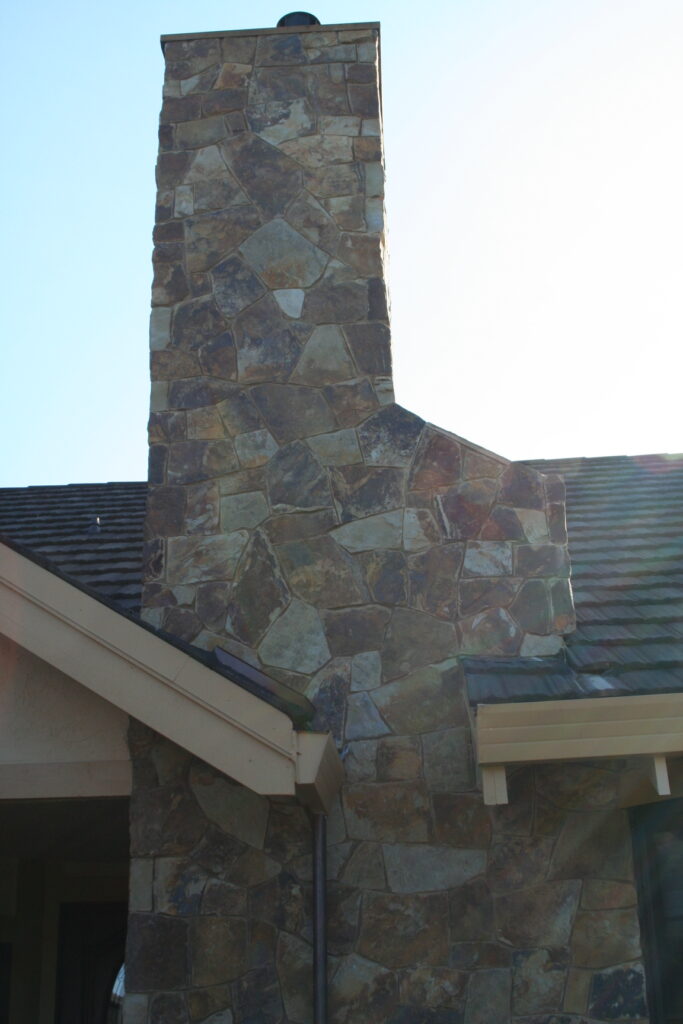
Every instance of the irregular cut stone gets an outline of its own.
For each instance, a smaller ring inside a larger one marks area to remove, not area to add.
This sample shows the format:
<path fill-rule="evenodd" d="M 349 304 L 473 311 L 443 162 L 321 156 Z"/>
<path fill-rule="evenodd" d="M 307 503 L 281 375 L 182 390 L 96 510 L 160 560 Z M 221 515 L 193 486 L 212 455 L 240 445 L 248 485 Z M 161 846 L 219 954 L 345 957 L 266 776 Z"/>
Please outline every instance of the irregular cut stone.
<path fill-rule="evenodd" d="M 304 99 L 300 98 L 289 102 L 285 100 L 278 102 L 271 102 L 248 108 L 246 113 L 249 126 L 252 131 L 270 144 L 275 145 L 311 131 L 314 125 L 311 109 Z"/>
<path fill-rule="evenodd" d="M 437 892 L 461 886 L 483 872 L 486 866 L 486 853 L 479 850 L 459 850 L 444 846 L 413 845 L 396 843 L 382 847 L 389 888 L 393 891 L 402 893 Z"/>
<path fill-rule="evenodd" d="M 232 579 L 243 548 L 249 535 L 244 531 L 239 531 L 225 535 L 170 538 L 168 542 L 167 571 L 168 582 L 172 584 L 183 583 L 187 584 L 211 580 Z"/>
<path fill-rule="evenodd" d="M 281 867 L 279 863 L 259 850 L 249 847 L 244 852 L 237 860 L 228 873 L 228 877 L 231 884 L 240 887 L 249 887 L 261 884 L 275 877 L 280 873 Z"/>
<path fill-rule="evenodd" d="M 344 726 L 350 683 L 350 667 L 348 661 L 337 659 L 327 664 L 311 681 L 305 692 L 317 710 L 312 724 L 314 729 L 331 732 L 338 746 L 342 745 L 344 734 Z"/>
<path fill-rule="evenodd" d="M 355 691 L 376 689 L 381 683 L 381 658 L 378 651 L 368 651 L 357 655 L 352 659 L 351 668 L 351 690 Z"/>
<path fill-rule="evenodd" d="M 185 230 L 186 258 L 188 271 L 195 273 L 208 270 L 234 250 L 248 235 L 260 226 L 260 218 L 256 210 L 250 206 L 239 206 L 224 210 L 185 219 Z"/>
<path fill-rule="evenodd" d="M 282 992 L 282 996 L 287 1016 L 290 1021 L 309 1022 L 312 1018 L 312 989 L 310 983 L 313 955 L 310 945 L 296 936 L 280 933 L 278 939 L 276 964 Z"/>
<path fill-rule="evenodd" d="M 198 213 L 207 212 L 223 209 L 233 206 L 246 205 L 248 201 L 246 196 L 229 173 L 223 162 L 223 170 L 220 178 L 211 178 L 204 180 L 196 180 L 193 187 L 194 199 L 194 211 Z"/>
<path fill-rule="evenodd" d="M 491 825 L 488 809 L 483 805 L 479 795 L 471 796 L 453 792 L 439 792 L 433 794 L 432 800 L 434 813 L 435 835 L 437 842 L 451 846 L 479 849 L 487 849 L 491 838 Z"/>
<path fill-rule="evenodd" d="M 610 966 L 637 959 L 641 955 L 639 923 L 636 908 L 626 908 L 613 910 L 581 911 L 577 914 L 572 935 L 572 961 L 576 966 L 597 968 Z"/>
<path fill-rule="evenodd" d="M 311 435 L 325 433 L 335 429 L 336 425 L 334 416 L 320 391 L 293 385 L 273 384 L 256 385 L 252 390 L 252 395 L 256 405 L 273 435 L 281 444 Z"/>
<path fill-rule="evenodd" d="M 341 329 L 337 325 L 328 324 L 315 328 L 306 344 L 291 378 L 295 382 L 316 386 L 332 384 L 355 377 L 356 369 L 347 350 Z"/>
<path fill-rule="evenodd" d="M 525 540 L 526 538 L 516 510 L 502 505 L 496 505 L 492 509 L 489 517 L 482 526 L 478 536 L 483 540 Z M 493 485 L 495 486 L 495 481 L 492 481 Z"/>
<path fill-rule="evenodd" d="M 628 1020 L 647 1017 L 645 989 L 645 979 L 642 966 L 638 965 L 616 968 L 594 973 L 589 998 L 588 1012 L 592 1018 L 608 1021 L 615 1020 Z"/>
<path fill-rule="evenodd" d="M 460 443 L 450 435 L 427 424 L 418 445 L 409 480 L 410 490 L 433 490 L 434 488 L 451 486 L 460 478 L 462 455 Z"/>
<path fill-rule="evenodd" d="M 252 304 L 263 295 L 266 290 L 260 280 L 244 262 L 238 256 L 232 256 L 219 263 L 214 267 L 211 275 L 215 299 L 219 308 L 226 316 L 233 317 Z"/>
<path fill-rule="evenodd" d="M 257 961 L 255 968 L 239 978 L 232 986 L 235 1016 L 238 1021 L 259 1021 L 268 1022 L 281 1020 L 284 1012 L 279 980 L 276 973 L 273 954 L 269 951 L 269 959 L 265 965 Z"/>
<path fill-rule="evenodd" d="M 504 542 L 490 541 L 469 541 L 466 546 L 465 557 L 463 571 L 465 576 L 475 577 L 480 576 L 499 576 L 512 574 L 512 549 L 510 544 Z"/>
<path fill-rule="evenodd" d="M 176 125 L 175 132 L 175 144 L 177 149 L 197 149 L 216 144 L 227 136 L 227 128 L 224 118 L 218 114 L 210 117 L 205 117 L 197 121 L 188 121 Z"/>
<path fill-rule="evenodd" d="M 198 913 L 202 894 L 207 881 L 206 872 L 184 858 L 157 858 L 154 867 L 154 908 L 157 913 L 185 916 Z"/>
<path fill-rule="evenodd" d="M 372 551 L 379 548 L 384 549 L 401 548 L 403 517 L 400 509 L 392 512 L 369 516 L 343 525 L 331 532 L 336 542 L 351 552 Z"/>
<path fill-rule="evenodd" d="M 411 671 L 421 666 L 442 661 L 458 652 L 457 638 L 454 627 L 450 622 L 442 621 L 422 612 L 411 609 L 394 608 L 386 635 L 382 654 L 384 678 L 388 681 Z"/>
<path fill-rule="evenodd" d="M 332 472 L 332 481 L 335 498 L 339 506 L 342 521 L 347 522 L 355 518 L 361 518 L 398 508 L 402 505 L 404 474 L 400 469 L 367 467 L 363 465 L 334 468 Z"/>
<path fill-rule="evenodd" d="M 517 625 L 505 609 L 496 608 L 460 621 L 462 653 L 474 655 L 512 655 L 518 653 L 523 636 Z"/>
<path fill-rule="evenodd" d="M 149 1024 L 189 1024 L 184 996 L 176 993 L 161 993 L 151 998 Z"/>
<path fill-rule="evenodd" d="M 593 877 L 629 881 L 633 878 L 630 834 L 625 812 L 621 810 L 604 809 L 595 811 L 586 810 L 566 816 L 553 856 L 551 871 L 552 876 L 558 878 L 588 878 Z"/>
<path fill-rule="evenodd" d="M 164 614 L 162 624 L 163 629 L 179 639 L 189 643 L 193 642 L 202 629 L 202 622 L 193 611 L 187 608 L 168 608 Z"/>
<path fill-rule="evenodd" d="M 223 144 L 222 151 L 233 173 L 245 191 L 262 212 L 271 218 L 283 212 L 300 190 L 302 172 L 298 165 L 286 155 L 260 138 L 249 133 L 243 133 L 232 138 Z"/>
<path fill-rule="evenodd" d="M 382 274 L 383 266 L 381 240 L 379 235 L 371 234 L 343 234 L 337 252 L 337 256 L 354 269 L 359 276 L 374 277 Z M 360 197 L 355 197 L 358 201 L 359 212 L 365 208 Z"/>
<path fill-rule="evenodd" d="M 339 237 L 339 231 L 333 220 L 319 202 L 307 192 L 303 192 L 287 209 L 287 220 L 294 228 L 317 246 L 330 253 L 335 253 Z"/>
<path fill-rule="evenodd" d="M 580 890 L 580 881 L 558 881 L 534 886 L 518 892 L 513 892 L 497 898 L 495 902 L 498 933 L 501 940 L 519 947 L 533 947 L 537 946 L 556 947 L 568 945 Z"/>
<path fill-rule="evenodd" d="M 319 615 L 315 609 L 294 598 L 286 610 L 269 629 L 259 648 L 259 654 L 264 664 L 272 665 L 302 673 L 310 673 L 315 671 L 328 661 L 331 657 Z"/>
<path fill-rule="evenodd" d="M 348 740 L 365 739 L 385 735 L 390 732 L 367 693 L 359 692 L 350 695 L 348 699 L 345 735 Z"/>
<path fill-rule="evenodd" d="M 508 1024 L 510 1012 L 510 997 L 511 979 L 509 970 L 496 968 L 474 972 L 470 982 L 464 1024 Z"/>
<path fill-rule="evenodd" d="M 304 318 L 314 324 L 338 323 L 346 321 L 352 322 L 365 318 L 368 314 L 368 285 L 363 281 L 336 281 L 325 276 L 321 281 L 307 291 L 303 309 Z"/>
<path fill-rule="evenodd" d="M 547 877 L 553 846 L 553 839 L 541 836 L 508 837 L 492 844 L 487 878 L 493 892 L 506 892 L 526 887 Z"/>
<path fill-rule="evenodd" d="M 269 500 L 272 508 L 303 509 L 318 508 L 333 505 L 326 472 L 307 446 L 298 440 L 278 450 L 268 464 L 266 474 Z"/>
<path fill-rule="evenodd" d="M 284 142 L 280 149 L 295 160 L 308 170 L 312 170 L 338 163 L 350 163 L 353 158 L 352 142 L 350 137 L 342 135 L 309 135 Z"/>
<path fill-rule="evenodd" d="M 636 906 L 636 892 L 632 883 L 625 883 L 595 879 L 587 879 L 583 885 L 581 908 L 587 910 L 602 910 Z"/>
<path fill-rule="evenodd" d="M 264 525 L 265 531 L 271 542 L 277 545 L 325 533 L 335 524 L 336 520 L 333 509 L 325 509 L 320 511 L 282 514 L 272 518 Z"/>
<path fill-rule="evenodd" d="M 227 532 L 243 528 L 248 529 L 258 525 L 268 516 L 269 510 L 267 502 L 262 492 L 257 491 L 221 497 L 221 528 Z"/>
<path fill-rule="evenodd" d="M 436 1007 L 460 1010 L 464 1009 L 467 987 L 468 975 L 461 971 L 443 967 L 417 967 L 402 971 L 400 975 L 400 1002 L 417 1008 Z M 439 1021 L 442 1017 L 438 1016 L 427 1020 Z M 445 1024 L 448 1018 L 443 1018 Z"/>
<path fill-rule="evenodd" d="M 240 251 L 249 264 L 269 288 L 307 288 L 319 278 L 329 260 L 329 256 L 280 218 L 270 221 L 250 235 L 240 246 Z"/>
<path fill-rule="evenodd" d="M 381 845 L 373 843 L 361 843 L 356 848 L 346 864 L 342 877 L 345 884 L 353 886 L 361 886 L 365 889 L 384 890 L 386 887 Z"/>
<path fill-rule="evenodd" d="M 168 477 L 169 483 L 196 483 L 229 474 L 239 467 L 232 443 L 226 440 L 210 440 L 208 441 L 195 441 L 179 442 L 171 446 L 169 454 Z"/>
<path fill-rule="evenodd" d="M 235 450 L 241 465 L 246 468 L 251 468 L 265 464 L 278 450 L 278 446 L 271 434 L 266 429 L 249 431 L 234 437 Z"/>
<path fill-rule="evenodd" d="M 550 600 L 545 583 L 541 580 L 528 580 L 523 583 L 516 597 L 510 606 L 510 613 L 519 624 L 523 630 L 531 633 L 543 635 L 550 631 Z"/>
<path fill-rule="evenodd" d="M 373 600 L 379 603 L 388 605 L 401 604 L 406 604 L 408 599 L 408 575 L 405 557 L 401 551 L 395 550 L 378 549 L 369 551 L 360 558 L 365 573 L 365 577 Z"/>
<path fill-rule="evenodd" d="M 379 405 L 377 397 L 368 380 L 362 379 L 325 387 L 323 392 L 341 427 L 354 426 L 360 422 Z"/>
<path fill-rule="evenodd" d="M 198 184 L 217 179 L 224 180 L 229 174 L 226 164 L 217 145 L 209 145 L 196 151 L 193 158 L 191 153 L 183 154 L 192 159 L 191 163 L 184 176 L 184 180 L 188 183 Z M 172 156 L 177 154 L 167 154 Z"/>
<path fill-rule="evenodd" d="M 344 886 L 328 883 L 327 904 L 328 909 L 327 926 L 328 946 L 333 956 L 341 956 L 353 952 L 357 938 L 361 897 L 361 892 Z"/>
<path fill-rule="evenodd" d="M 390 842 L 424 842 L 428 839 L 429 827 L 429 806 L 425 787 L 420 783 L 395 783 L 368 783 L 348 787 L 343 794 L 344 809 L 349 837 L 355 839 Z"/>
<path fill-rule="evenodd" d="M 289 591 L 281 575 L 276 557 L 266 538 L 260 531 L 256 531 L 250 540 L 237 576 L 227 610 L 226 628 L 241 640 L 253 646 L 257 644 L 267 630 L 286 608 L 290 598 Z"/>
<path fill-rule="evenodd" d="M 537 544 L 550 540 L 549 536 L 548 525 L 545 512 L 536 510 L 516 509 L 515 512 L 523 530 L 525 539 L 532 544 Z"/>
<path fill-rule="evenodd" d="M 196 534 L 219 533 L 220 498 L 218 485 L 215 481 L 211 481 L 190 486 L 186 488 L 187 506 L 185 524 L 183 532 L 188 535 Z"/>
<path fill-rule="evenodd" d="M 433 516 L 427 509 L 413 508 L 407 508 L 404 512 L 403 535 L 403 544 L 406 551 L 417 552 L 439 543 L 442 538 Z"/>
<path fill-rule="evenodd" d="M 361 455 L 355 431 L 349 429 L 345 429 L 326 434 L 321 434 L 307 439 L 307 443 L 316 456 L 323 465 L 347 465 L 362 461 Z"/>
<path fill-rule="evenodd" d="M 457 942 L 484 941 L 493 939 L 494 916 L 491 895 L 486 883 L 482 879 L 477 879 L 449 893 L 449 899 L 452 939 Z"/>
<path fill-rule="evenodd" d="M 515 553 L 515 573 L 523 577 L 569 577 L 569 561 L 566 547 L 559 545 L 544 544 L 546 545 L 517 545 Z"/>
<path fill-rule="evenodd" d="M 344 763 L 346 780 L 349 784 L 377 781 L 376 761 L 378 740 L 373 739 L 348 742 L 347 753 Z M 380 888 L 385 887 L 383 883 Z"/>
<path fill-rule="evenodd" d="M 187 440 L 208 440 L 225 438 L 225 429 L 217 408 L 212 406 L 195 409 L 189 409 L 186 414 L 187 432 Z"/>
<path fill-rule="evenodd" d="M 358 564 L 335 541 L 331 535 L 289 542 L 278 549 L 280 563 L 290 588 L 305 601 L 318 607 L 333 608 L 362 603 L 367 600 L 367 593 Z"/>
<path fill-rule="evenodd" d="M 447 906 L 441 895 L 410 895 L 366 893 L 364 897 L 362 922 L 357 950 L 363 955 L 392 967 L 410 966 L 416 963 L 440 965 L 445 966 L 448 958 L 448 913 Z"/>
<path fill-rule="evenodd" d="M 271 295 L 267 294 L 239 316 L 235 323 L 235 336 L 239 377 L 244 383 L 286 379 L 298 360 L 302 345 L 311 330 L 307 325 L 284 319 L 278 305 Z"/>
<path fill-rule="evenodd" d="M 430 790 L 444 790 L 455 789 L 460 791 L 474 788 L 474 774 L 469 729 L 443 730 L 425 735 L 422 740 L 423 750 L 424 776 Z"/>
<path fill-rule="evenodd" d="M 410 570 L 410 603 L 418 609 L 449 620 L 454 620 L 457 615 L 458 580 L 463 560 L 463 544 L 449 544 L 438 547 L 433 547 L 421 554 L 412 557 L 409 562 Z"/>
<path fill-rule="evenodd" d="M 251 790 L 215 773 L 207 768 L 192 768 L 190 779 L 191 788 L 199 804 L 207 817 L 224 831 L 253 847 L 262 848 L 264 839 L 268 815 L 268 801 Z"/>
<path fill-rule="evenodd" d="M 286 316 L 297 319 L 301 313 L 305 292 L 299 288 L 288 288 L 273 291 L 273 296 Z"/>
<path fill-rule="evenodd" d="M 218 308 L 213 298 L 200 298 L 185 303 L 176 309 L 174 313 L 172 327 L 172 336 L 173 344 L 191 349 L 199 348 L 203 344 L 224 333 L 227 327 L 227 321 Z"/>
<path fill-rule="evenodd" d="M 467 713 L 462 696 L 461 684 L 454 669 L 442 671 L 434 666 L 419 669 L 402 679 L 372 690 L 372 697 L 383 717 L 396 734 L 418 734 L 456 726 L 468 725 Z"/>
<path fill-rule="evenodd" d="M 195 986 L 209 986 L 236 979 L 246 971 L 245 949 L 246 945 L 246 921 L 234 918 L 208 917 L 195 917 L 191 924 L 190 939 L 190 952 L 192 964 L 192 980 Z"/>
<path fill-rule="evenodd" d="M 187 922 L 180 918 L 146 914 L 130 914 L 128 921 L 126 972 L 128 989 L 141 992 L 159 989 L 183 988 L 189 981 L 189 970 L 187 932 Z"/>
<path fill-rule="evenodd" d="M 345 323 L 344 329 L 352 354 L 361 373 L 373 376 L 391 375 L 391 362 L 390 331 L 386 324 L 378 322 L 355 324 Z"/>
<path fill-rule="evenodd" d="M 395 975 L 377 964 L 355 954 L 342 959 L 339 968 L 333 976 L 330 985 L 330 1007 L 332 1024 L 369 1024 L 386 1020 L 396 1001 L 396 984 Z"/>
<path fill-rule="evenodd" d="M 473 481 L 463 481 L 457 484 L 446 493 L 438 497 L 438 504 L 449 535 L 454 539 L 472 539 L 478 537 L 483 525 L 487 519 L 497 492 L 497 482 L 484 478 Z"/>
<path fill-rule="evenodd" d="M 517 593 L 519 586 L 519 580 L 504 578 L 489 578 L 465 580 L 461 580 L 458 587 L 460 610 L 460 615 L 464 617 L 495 608 L 508 606 Z"/>
<path fill-rule="evenodd" d="M 384 407 L 363 423 L 359 430 L 359 441 L 366 463 L 385 466 L 407 466 L 411 461 L 424 421 L 395 403 Z"/>
<path fill-rule="evenodd" d="M 169 404 L 172 408 L 192 410 L 203 408 L 220 403 L 231 391 L 232 385 L 226 381 L 208 377 L 196 377 L 188 380 L 176 380 L 171 382 L 169 389 Z M 192 448 L 182 448 L 178 450 L 187 452 L 200 451 L 200 447 L 196 446 Z"/>
<path fill-rule="evenodd" d="M 552 636 L 535 636 L 531 634 L 527 634 L 524 638 L 519 652 L 521 657 L 548 657 L 559 653 L 562 649 L 563 645 L 560 637 Z"/>
<path fill-rule="evenodd" d="M 149 487 L 148 494 L 146 527 L 155 537 L 173 536 L 181 533 L 185 514 L 185 493 L 184 488 L 160 486 Z"/>
<path fill-rule="evenodd" d="M 353 655 L 366 651 L 376 650 L 381 646 L 390 616 L 390 611 L 384 607 L 368 605 L 362 608 L 353 608 L 339 611 L 331 610 L 322 613 L 326 635 L 333 657 Z"/>
<path fill-rule="evenodd" d="M 559 633 L 566 634 L 576 629 L 576 617 L 570 582 L 566 579 L 561 579 L 551 583 L 552 609 L 552 628 Z"/>
<path fill-rule="evenodd" d="M 422 766 L 420 743 L 417 737 L 391 737 L 384 739 L 379 743 L 377 753 L 377 777 L 379 781 L 406 781 L 420 778 Z"/>
<path fill-rule="evenodd" d="M 521 463 L 511 463 L 501 476 L 499 502 L 518 508 L 537 509 L 542 510 L 545 502 L 543 487 L 543 476 L 531 468 Z"/>

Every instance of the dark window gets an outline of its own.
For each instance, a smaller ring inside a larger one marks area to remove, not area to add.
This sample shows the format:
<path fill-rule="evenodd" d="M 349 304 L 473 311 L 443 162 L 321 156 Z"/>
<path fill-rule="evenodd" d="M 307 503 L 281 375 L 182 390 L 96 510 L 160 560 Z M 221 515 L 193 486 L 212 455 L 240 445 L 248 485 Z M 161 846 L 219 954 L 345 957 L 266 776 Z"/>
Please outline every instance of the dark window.
<path fill-rule="evenodd" d="M 634 808 L 631 813 L 634 852 L 639 892 L 639 909 L 646 967 L 651 1024 L 683 1024 L 683 870 L 683 799 L 674 799 Z"/>

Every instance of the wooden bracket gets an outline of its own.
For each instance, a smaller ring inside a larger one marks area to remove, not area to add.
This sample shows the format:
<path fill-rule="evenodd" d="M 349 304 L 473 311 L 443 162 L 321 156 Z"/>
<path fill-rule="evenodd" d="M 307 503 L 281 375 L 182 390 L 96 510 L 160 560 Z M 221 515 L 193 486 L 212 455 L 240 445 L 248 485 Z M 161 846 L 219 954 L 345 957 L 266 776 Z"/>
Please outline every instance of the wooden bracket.
<path fill-rule="evenodd" d="M 671 796 L 671 789 L 666 756 L 662 755 L 656 755 L 652 758 L 651 771 L 651 777 L 655 790 L 659 796 Z"/>
<path fill-rule="evenodd" d="M 506 778 L 506 770 L 504 765 L 486 765 L 481 767 L 481 773 L 484 802 L 487 805 L 499 805 L 508 803 L 508 794 Z"/>

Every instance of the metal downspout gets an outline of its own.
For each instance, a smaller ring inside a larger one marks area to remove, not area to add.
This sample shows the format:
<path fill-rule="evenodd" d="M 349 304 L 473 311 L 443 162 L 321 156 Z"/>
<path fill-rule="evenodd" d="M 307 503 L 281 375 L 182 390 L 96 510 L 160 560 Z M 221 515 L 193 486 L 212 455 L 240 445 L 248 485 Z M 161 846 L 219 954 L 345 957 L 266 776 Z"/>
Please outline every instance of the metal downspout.
<path fill-rule="evenodd" d="M 314 983 L 313 997 L 314 1007 L 314 1024 L 327 1024 L 327 957 L 326 924 L 327 919 L 326 898 L 326 815 L 316 812 L 313 816 L 313 876 L 314 898 L 313 912 L 314 922 L 314 957 L 313 961 Z"/>

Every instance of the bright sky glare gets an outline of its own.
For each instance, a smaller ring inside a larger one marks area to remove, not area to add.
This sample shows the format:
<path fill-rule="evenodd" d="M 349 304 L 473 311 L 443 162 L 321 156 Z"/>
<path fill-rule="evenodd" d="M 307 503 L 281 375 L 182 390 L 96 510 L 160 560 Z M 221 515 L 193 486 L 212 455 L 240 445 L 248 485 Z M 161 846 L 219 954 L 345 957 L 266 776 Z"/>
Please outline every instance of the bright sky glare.
<path fill-rule="evenodd" d="M 441 426 L 512 459 L 682 451 L 679 356 L 683 331 L 683 136 L 680 113 L 683 90 L 683 4 L 676 0 L 463 0 L 418 5 L 400 0 L 315 0 L 314 12 L 323 23 L 381 20 L 382 58 L 395 385 L 398 401 Z M 146 478 L 147 343 L 157 125 L 163 69 L 158 36 L 167 33 L 271 26 L 291 8 L 266 0 L 236 6 L 213 0 L 120 0 L 116 5 L 94 5 L 84 0 L 6 4 L 0 26 L 5 42 L 1 72 L 4 107 L 2 301 L 3 371 L 1 486 Z"/>

